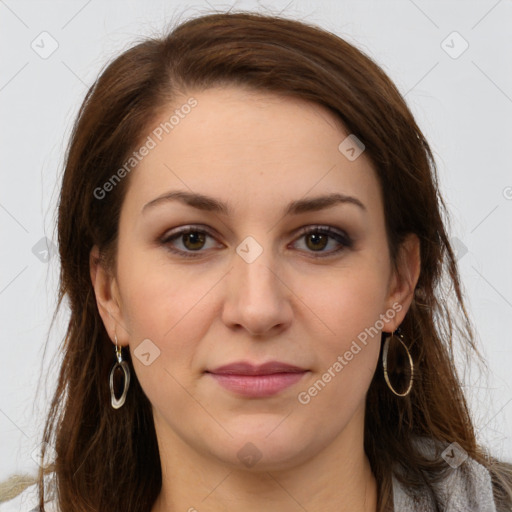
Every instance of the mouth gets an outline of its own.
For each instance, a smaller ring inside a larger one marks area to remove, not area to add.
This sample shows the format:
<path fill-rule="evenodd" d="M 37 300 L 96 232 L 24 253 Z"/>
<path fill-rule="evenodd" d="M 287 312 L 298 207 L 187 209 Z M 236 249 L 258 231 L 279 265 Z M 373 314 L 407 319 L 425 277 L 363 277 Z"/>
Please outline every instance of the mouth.
<path fill-rule="evenodd" d="M 205 373 L 210 376 L 221 386 L 225 389 L 241 396 L 256 398 L 262 398 L 275 395 L 300 381 L 309 370 L 283 362 L 272 361 L 261 365 L 256 365 L 246 362 L 241 362 L 233 363 L 219 367 L 213 370 L 207 370 Z"/>

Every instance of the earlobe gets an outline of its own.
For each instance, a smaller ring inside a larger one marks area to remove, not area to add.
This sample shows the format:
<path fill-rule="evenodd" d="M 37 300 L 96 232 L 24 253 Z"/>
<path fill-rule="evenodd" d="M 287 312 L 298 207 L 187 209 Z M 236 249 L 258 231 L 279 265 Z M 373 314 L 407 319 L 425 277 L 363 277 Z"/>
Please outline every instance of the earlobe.
<path fill-rule="evenodd" d="M 119 324 L 121 319 L 121 311 L 116 282 L 115 278 L 101 259 L 98 247 L 95 245 L 90 252 L 89 265 L 90 263 L 90 276 L 96 299 L 98 310 L 104 325 L 111 339 L 113 340 L 117 331 L 120 344 L 125 344 L 121 341 L 124 336 L 124 330 L 116 329 L 117 324 Z"/>
<path fill-rule="evenodd" d="M 401 268 L 401 273 L 404 291 L 408 300 L 412 300 L 415 288 L 418 281 L 421 267 L 420 246 L 420 241 L 416 234 L 410 233 L 402 245 L 400 256 L 401 258 L 400 264 Z"/>
<path fill-rule="evenodd" d="M 401 305 L 400 313 L 396 315 L 393 325 L 388 326 L 389 331 L 395 330 L 399 326 L 406 314 L 409 308 L 413 298 L 416 285 L 418 281 L 421 269 L 420 240 L 416 234 L 410 233 L 403 242 L 400 247 L 396 267 L 392 281 L 392 285 L 388 299 L 390 308 L 392 304 L 397 303 Z"/>
<path fill-rule="evenodd" d="M 98 246 L 94 245 L 90 252 L 89 261 L 90 271 L 90 275 L 93 287 L 95 287 L 96 277 L 98 269 L 99 262 L 100 260 L 99 255 L 99 251 Z"/>

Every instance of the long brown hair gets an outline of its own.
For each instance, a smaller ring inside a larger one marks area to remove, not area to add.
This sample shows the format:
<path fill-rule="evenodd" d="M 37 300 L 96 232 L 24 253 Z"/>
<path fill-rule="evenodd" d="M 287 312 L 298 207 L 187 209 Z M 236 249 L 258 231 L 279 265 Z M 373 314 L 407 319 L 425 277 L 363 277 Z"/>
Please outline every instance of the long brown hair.
<path fill-rule="evenodd" d="M 341 38 L 312 25 L 281 17 L 250 13 L 219 13 L 200 16 L 181 24 L 162 38 L 149 38 L 126 51 L 108 65 L 86 95 L 75 124 L 66 157 L 58 214 L 58 237 L 61 265 L 58 309 L 67 296 L 71 315 L 62 349 L 63 359 L 43 438 L 58 454 L 54 465 L 60 510 L 67 512 L 150 510 L 162 487 L 160 461 L 151 408 L 134 372 L 126 404 L 118 411 L 110 407 L 109 372 L 114 361 L 113 346 L 100 318 L 90 277 L 89 262 L 90 249 L 97 243 L 104 262 L 114 273 L 119 214 L 130 175 L 121 180 L 105 198 L 99 199 L 94 192 L 111 178 L 150 131 L 151 124 L 161 110 L 183 92 L 227 84 L 309 100 L 326 107 L 365 144 L 365 153 L 375 166 L 383 196 L 387 234 L 393 263 L 408 232 L 420 237 L 421 271 L 411 306 L 401 327 L 416 367 L 412 392 L 402 399 L 389 392 L 379 365 L 366 396 L 365 449 L 378 483 L 378 510 L 389 510 L 392 500 L 392 467 L 404 467 L 408 486 L 430 485 L 448 464 L 426 460 L 414 444 L 414 439 L 424 437 L 447 443 L 456 442 L 473 458 L 491 471 L 497 502 L 503 507 L 512 500 L 505 467 L 490 457 L 477 445 L 474 430 L 454 362 L 454 343 L 458 338 L 467 352 L 476 352 L 473 330 L 465 308 L 455 258 L 445 226 L 446 208 L 439 192 L 435 162 L 429 146 L 397 88 L 373 60 Z M 39 472 L 40 503 L 43 507 L 44 471 Z"/>

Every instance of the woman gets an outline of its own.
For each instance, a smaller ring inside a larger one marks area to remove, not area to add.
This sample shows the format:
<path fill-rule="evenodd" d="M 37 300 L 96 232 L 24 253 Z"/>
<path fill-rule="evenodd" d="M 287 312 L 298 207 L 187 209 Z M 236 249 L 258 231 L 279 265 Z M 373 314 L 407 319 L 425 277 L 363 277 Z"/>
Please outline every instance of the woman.
<path fill-rule="evenodd" d="M 465 310 L 456 263 L 442 219 L 445 207 L 440 198 L 432 152 L 397 89 L 375 63 L 341 38 L 301 22 L 258 14 L 213 14 L 185 22 L 164 38 L 145 41 L 125 52 L 107 67 L 84 100 L 70 143 L 60 197 L 58 227 L 62 268 L 59 304 L 67 296 L 71 310 L 63 363 L 43 439 L 59 454 L 47 471 L 56 494 L 51 506 L 63 511 L 249 511 L 503 511 L 512 509 L 511 468 L 491 458 L 478 444 L 451 354 L 457 332 L 467 351 L 475 351 L 471 325 Z M 45 473 L 40 471 L 38 507 L 45 505 Z"/>

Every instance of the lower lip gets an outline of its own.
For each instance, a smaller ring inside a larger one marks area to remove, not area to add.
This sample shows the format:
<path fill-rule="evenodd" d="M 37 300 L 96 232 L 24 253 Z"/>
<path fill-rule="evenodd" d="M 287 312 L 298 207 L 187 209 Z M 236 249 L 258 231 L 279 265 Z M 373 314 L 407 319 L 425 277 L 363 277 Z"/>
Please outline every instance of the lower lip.
<path fill-rule="evenodd" d="M 257 398 L 266 397 L 274 395 L 298 382 L 307 372 L 288 373 L 281 373 L 253 376 L 246 375 L 218 374 L 209 373 L 220 385 L 227 389 L 240 395 Z"/>

